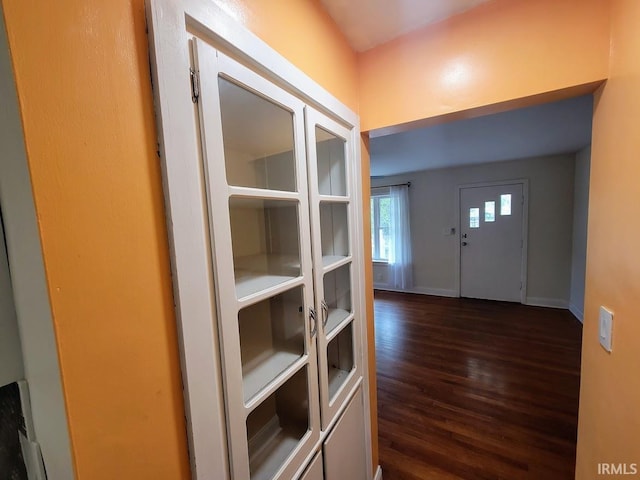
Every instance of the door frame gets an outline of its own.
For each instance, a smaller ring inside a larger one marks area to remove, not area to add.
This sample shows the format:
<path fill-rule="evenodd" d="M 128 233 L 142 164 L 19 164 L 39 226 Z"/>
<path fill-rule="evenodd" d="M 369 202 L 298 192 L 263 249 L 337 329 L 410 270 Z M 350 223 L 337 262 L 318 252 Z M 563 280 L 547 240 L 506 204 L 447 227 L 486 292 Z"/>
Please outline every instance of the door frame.
<path fill-rule="evenodd" d="M 462 190 L 468 188 L 478 188 L 521 184 L 523 192 L 522 235 L 523 244 L 521 255 L 521 282 L 522 286 L 520 294 L 520 303 L 526 305 L 528 253 L 528 216 L 529 194 L 529 179 L 520 179 L 483 182 L 457 185 L 455 195 L 455 225 L 457 225 L 456 235 L 457 243 L 455 250 L 455 269 L 454 273 L 455 291 L 456 297 L 461 297 L 461 230 L 460 201 Z"/>
<path fill-rule="evenodd" d="M 145 2 L 149 39 L 150 54 L 160 158 L 162 168 L 175 304 L 192 479 L 229 478 L 229 466 L 221 364 L 218 353 L 219 337 L 209 226 L 203 193 L 202 155 L 197 110 L 192 102 L 193 53 L 190 48 L 192 38 L 199 38 L 350 129 L 352 152 L 359 173 L 361 164 L 360 123 L 358 115 L 236 20 L 220 6 L 208 0 L 149 0 Z M 362 383 L 365 390 L 365 423 L 368 469 L 372 471 L 369 377 L 366 306 L 364 293 L 354 295 L 354 306 L 360 313 Z M 360 254 L 353 257 L 354 286 L 357 292 L 365 286 L 365 261 Z M 363 212 L 357 207 L 354 222 L 354 243 L 364 255 Z M 352 195 L 355 202 L 363 196 L 362 175 L 356 175 Z"/>

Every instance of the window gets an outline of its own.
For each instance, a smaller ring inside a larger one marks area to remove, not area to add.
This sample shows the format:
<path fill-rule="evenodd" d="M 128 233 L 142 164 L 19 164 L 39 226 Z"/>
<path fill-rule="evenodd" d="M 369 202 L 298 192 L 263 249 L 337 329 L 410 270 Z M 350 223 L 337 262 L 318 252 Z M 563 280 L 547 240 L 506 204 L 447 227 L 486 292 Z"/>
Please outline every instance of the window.
<path fill-rule="evenodd" d="M 480 209 L 476 207 L 474 207 L 469 209 L 469 227 L 472 228 L 479 228 L 480 224 Z"/>
<path fill-rule="evenodd" d="M 506 216 L 511 215 L 511 194 L 502 194 L 500 197 L 500 215 Z"/>
<path fill-rule="evenodd" d="M 374 261 L 383 261 L 385 262 L 389 260 L 391 239 L 391 199 L 389 194 L 375 195 L 371 197 L 371 213 L 372 241 L 372 255 Z"/>
<path fill-rule="evenodd" d="M 372 256 L 374 261 L 387 263 L 388 275 L 388 286 L 395 289 L 403 290 L 410 289 L 412 284 L 412 261 L 410 223 L 409 183 L 384 187 L 372 188 L 371 207 L 372 239 Z"/>
<path fill-rule="evenodd" d="M 495 222 L 495 201 L 486 201 L 485 204 L 485 222 Z"/>

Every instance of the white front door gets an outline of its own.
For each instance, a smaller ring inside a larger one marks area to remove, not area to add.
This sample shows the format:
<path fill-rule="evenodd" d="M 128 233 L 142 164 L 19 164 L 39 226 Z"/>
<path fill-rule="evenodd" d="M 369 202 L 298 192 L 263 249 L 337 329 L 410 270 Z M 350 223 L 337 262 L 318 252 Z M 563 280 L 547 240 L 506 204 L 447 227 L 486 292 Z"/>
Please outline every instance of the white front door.
<path fill-rule="evenodd" d="M 523 222 L 524 195 L 522 183 L 460 188 L 460 295 L 464 297 L 517 302 L 521 302 L 523 251 Z"/>

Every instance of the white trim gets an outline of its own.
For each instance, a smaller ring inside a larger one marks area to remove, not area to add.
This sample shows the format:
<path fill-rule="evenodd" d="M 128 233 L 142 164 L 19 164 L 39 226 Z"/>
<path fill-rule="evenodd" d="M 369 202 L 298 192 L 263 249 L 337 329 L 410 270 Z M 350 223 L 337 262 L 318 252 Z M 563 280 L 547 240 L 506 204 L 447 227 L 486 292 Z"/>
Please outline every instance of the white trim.
<path fill-rule="evenodd" d="M 154 92 L 163 175 L 168 230 L 170 243 L 174 292 L 180 345 L 192 475 L 194 479 L 229 479 L 229 468 L 220 359 L 218 355 L 219 335 L 210 242 L 210 233 L 205 209 L 206 197 L 199 127 L 191 96 L 189 71 L 194 65 L 189 46 L 190 39 L 195 35 L 222 52 L 247 66 L 350 129 L 357 167 L 354 173 L 352 202 L 361 202 L 360 147 L 359 120 L 357 115 L 272 48 L 229 16 L 217 5 L 207 0 L 151 0 L 146 2 Z M 365 296 L 359 292 L 354 297 L 354 308 L 362 312 L 360 321 L 362 342 L 361 359 L 364 388 L 366 443 L 371 445 L 370 406 L 368 368 L 367 321 L 365 317 Z M 355 233 L 354 244 L 361 250 L 364 243 L 361 208 L 358 204 L 354 221 Z M 364 261 L 354 254 L 352 275 L 356 278 L 355 285 L 364 286 Z M 368 477 L 372 476 L 372 451 L 367 448 Z"/>
<path fill-rule="evenodd" d="M 527 297 L 524 304 L 530 306 L 537 306 L 550 308 L 565 309 L 569 309 L 569 303 L 567 300 L 554 298 L 536 297 Z"/>
<path fill-rule="evenodd" d="M 240 308 L 237 298 L 233 259 L 229 252 L 233 250 L 229 202 L 233 191 L 256 191 L 252 189 L 228 188 L 224 156 L 218 77 L 222 75 L 226 78 L 243 85 L 292 112 L 296 165 L 295 172 L 298 189 L 297 195 L 300 206 L 297 210 L 298 216 L 301 270 L 300 274 L 304 279 L 305 307 L 311 307 L 313 286 L 309 214 L 307 188 L 307 176 L 304 137 L 304 104 L 298 99 L 196 37 L 193 41 L 195 65 L 200 72 L 201 94 L 199 104 L 207 193 L 209 220 L 212 240 L 211 245 L 217 277 L 215 287 L 218 302 L 218 314 L 220 319 L 237 319 Z M 223 379 L 226 409 L 228 447 L 230 451 L 232 478 L 250 478 L 249 454 L 250 450 L 247 434 L 246 418 L 253 409 L 291 376 L 306 367 L 309 379 L 317 378 L 316 363 L 307 359 L 316 357 L 316 341 L 310 334 L 309 324 L 305 322 L 307 355 L 276 379 L 258 395 L 251 400 L 244 399 L 244 383 L 237 380 L 243 378 L 241 344 L 237 321 L 220 321 L 218 328 L 222 341 L 219 348 L 224 366 Z M 291 478 L 297 462 L 306 457 L 320 433 L 317 382 L 309 382 L 309 434 L 301 439 L 288 461 L 278 472 L 279 478 Z M 261 192 L 257 198 L 264 198 Z"/>
<path fill-rule="evenodd" d="M 522 206 L 523 210 L 522 219 L 522 238 L 523 242 L 521 260 L 521 283 L 522 285 L 520 299 L 521 303 L 526 304 L 528 258 L 528 222 L 529 200 L 529 179 L 516 179 L 508 180 L 457 185 L 456 194 L 454 202 L 455 210 L 455 224 L 457 228 L 455 236 L 459 246 L 455 250 L 454 275 L 455 292 L 457 297 L 461 297 L 461 271 L 460 238 L 461 227 L 460 208 L 460 197 L 462 189 L 509 185 L 522 184 L 524 201 Z"/>
<path fill-rule="evenodd" d="M 198 126 L 192 103 L 189 74 L 190 67 L 189 36 L 184 27 L 184 13 L 175 2 L 146 2 L 155 101 L 163 177 L 168 231 L 171 250 L 172 275 L 182 368 L 182 380 L 192 477 L 229 480 L 229 473 L 220 365 L 217 350 L 219 344 L 212 269 L 203 175 Z"/>
<path fill-rule="evenodd" d="M 376 470 L 374 480 L 383 480 L 382 470 L 380 465 L 378 465 Z"/>
<path fill-rule="evenodd" d="M 584 312 L 572 303 L 570 303 L 569 306 L 569 311 L 582 323 L 584 323 Z"/>
<path fill-rule="evenodd" d="M 523 305 L 563 309 L 568 309 L 575 315 L 578 320 L 583 321 L 583 313 L 574 306 L 569 304 L 566 300 L 562 299 L 539 297 L 527 297 Z M 374 284 L 374 289 L 377 290 L 401 293 L 418 294 L 453 298 L 460 297 L 454 289 L 437 289 L 425 287 L 415 287 L 411 289 L 403 290 L 394 289 L 386 286 L 387 285 Z"/>
<path fill-rule="evenodd" d="M 383 284 L 374 284 L 374 289 L 378 290 L 394 292 L 427 295 L 444 297 L 455 298 L 459 296 L 455 290 L 451 289 L 440 289 L 425 287 L 414 287 L 410 289 L 401 290 L 392 288 L 387 286 Z"/>
<path fill-rule="evenodd" d="M 360 313 L 360 334 L 361 338 L 360 359 L 362 368 L 361 373 L 363 377 L 362 386 L 363 390 L 365 443 L 368 447 L 365 452 L 368 476 L 371 477 L 373 473 L 373 462 L 371 420 L 370 369 L 376 367 L 369 365 L 369 348 L 368 337 L 369 319 L 372 323 L 374 318 L 368 319 L 366 315 L 365 272 L 365 258 L 364 243 L 365 235 L 370 235 L 370 232 L 364 232 L 364 214 L 362 200 L 364 193 L 362 182 L 362 163 L 360 121 L 359 116 L 355 115 L 353 127 L 350 132 L 354 158 L 355 168 L 351 169 L 352 178 L 351 183 L 353 190 L 351 194 L 354 215 L 351 227 L 355 237 L 351 242 L 354 247 L 358 249 L 358 255 L 352 252 L 353 259 L 352 270 L 353 281 L 356 289 L 356 295 L 353 300 Z"/>
<path fill-rule="evenodd" d="M 361 282 L 355 262 L 361 255 L 351 255 L 359 250 L 360 243 L 358 241 L 356 211 L 359 206 L 355 202 L 361 197 L 354 195 L 354 174 L 359 172 L 360 168 L 353 169 L 356 151 L 353 147 L 355 140 L 351 129 L 347 129 L 312 107 L 306 107 L 306 123 L 309 189 L 309 201 L 311 212 L 311 232 L 314 246 L 322 246 L 320 203 L 322 199 L 333 203 L 334 196 L 328 195 L 321 195 L 319 189 L 316 128 L 319 127 L 345 142 L 345 181 L 346 195 L 336 198 L 346 201 L 349 244 L 349 255 L 341 260 L 328 266 L 315 269 L 315 283 L 314 287 L 316 300 L 315 304 L 318 311 L 322 312 L 321 304 L 325 299 L 324 284 L 324 275 L 347 264 L 350 272 L 353 311 L 355 315 L 343 323 L 342 328 L 353 320 L 354 328 L 359 329 L 358 337 L 366 332 L 359 325 L 364 321 L 360 312 L 359 294 Z M 321 386 L 320 391 L 320 399 L 322 407 L 322 429 L 327 432 L 329 423 L 336 417 L 338 408 L 346 402 L 346 396 L 354 383 L 362 373 L 362 367 L 365 360 L 361 353 L 362 340 L 356 343 L 355 359 L 355 369 L 332 398 L 328 389 L 328 379 L 329 361 L 327 355 L 328 345 L 339 332 L 338 327 L 329 334 L 325 331 L 323 322 L 319 322 L 317 341 L 319 376 Z M 313 256 L 315 265 L 322 265 L 322 248 L 314 248 Z"/>

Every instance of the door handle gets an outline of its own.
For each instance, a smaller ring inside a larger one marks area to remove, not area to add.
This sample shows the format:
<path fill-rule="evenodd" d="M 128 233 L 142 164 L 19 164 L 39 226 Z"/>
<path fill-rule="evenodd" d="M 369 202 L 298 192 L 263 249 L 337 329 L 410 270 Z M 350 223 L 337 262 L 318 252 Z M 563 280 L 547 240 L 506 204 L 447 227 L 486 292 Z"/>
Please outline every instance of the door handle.
<path fill-rule="evenodd" d="M 327 302 L 323 299 L 321 302 L 322 313 L 323 315 L 323 319 L 322 323 L 324 328 L 326 327 L 328 319 L 329 308 Z"/>
<path fill-rule="evenodd" d="M 309 310 L 310 333 L 311 338 L 315 337 L 315 336 L 317 332 L 317 317 L 316 312 L 314 308 L 310 307 Z"/>
<path fill-rule="evenodd" d="M 466 246 L 469 244 L 465 241 L 463 241 L 462 244 L 462 246 Z"/>

